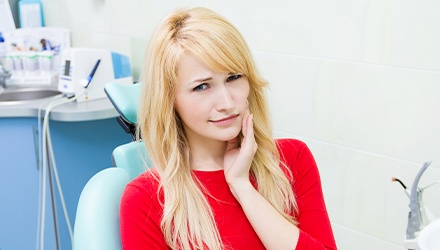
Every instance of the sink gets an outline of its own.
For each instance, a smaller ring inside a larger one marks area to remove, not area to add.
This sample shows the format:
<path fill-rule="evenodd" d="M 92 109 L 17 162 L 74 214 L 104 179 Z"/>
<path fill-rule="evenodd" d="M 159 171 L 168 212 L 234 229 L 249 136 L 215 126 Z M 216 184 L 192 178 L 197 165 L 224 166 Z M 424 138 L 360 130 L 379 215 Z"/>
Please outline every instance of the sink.
<path fill-rule="evenodd" d="M 437 219 L 437 220 L 431 223 L 427 226 L 423 228 L 418 237 L 418 242 L 420 250 L 436 250 L 440 249 L 440 219 Z"/>
<path fill-rule="evenodd" d="M 62 93 L 54 89 L 31 88 L 15 88 L 13 89 L 6 89 L 2 92 L 0 92 L 0 105 L 5 104 L 20 104 L 29 101 L 47 98 L 56 96 L 61 94 Z"/>

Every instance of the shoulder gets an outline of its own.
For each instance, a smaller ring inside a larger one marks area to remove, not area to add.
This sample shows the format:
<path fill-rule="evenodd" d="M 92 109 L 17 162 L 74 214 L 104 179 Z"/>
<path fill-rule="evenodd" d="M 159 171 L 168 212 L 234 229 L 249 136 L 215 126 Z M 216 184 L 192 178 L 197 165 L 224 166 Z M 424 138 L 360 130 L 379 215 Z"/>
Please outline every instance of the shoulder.
<path fill-rule="evenodd" d="M 160 225 L 163 212 L 162 202 L 163 196 L 159 189 L 159 183 L 156 172 L 149 170 L 133 180 L 127 185 L 121 198 L 119 214 L 120 224 L 121 243 L 124 249 L 166 249 L 166 243 L 163 238 L 163 235 L 160 229 Z"/>
<path fill-rule="evenodd" d="M 130 182 L 126 187 L 123 194 L 121 202 L 131 204 L 146 200 L 145 197 L 155 197 L 159 190 L 159 178 L 157 173 L 153 170 L 148 170 L 137 177 Z"/>
<path fill-rule="evenodd" d="M 136 187 L 144 189 L 147 191 L 151 189 L 157 188 L 159 183 L 159 176 L 157 172 L 153 169 L 149 169 L 132 180 L 128 185 L 130 187 Z"/>
<path fill-rule="evenodd" d="M 296 159 L 306 152 L 310 151 L 305 143 L 299 140 L 290 138 L 281 138 L 275 140 L 280 157 L 282 161 L 292 161 Z"/>
<path fill-rule="evenodd" d="M 274 140 L 279 149 L 282 148 L 288 148 L 299 149 L 303 147 L 306 147 L 306 145 L 304 142 L 297 139 L 289 138 L 279 138 Z"/>
<path fill-rule="evenodd" d="M 276 139 L 275 142 L 276 143 L 280 158 L 280 161 L 285 164 L 290 171 L 292 171 L 293 175 L 296 176 L 302 172 L 307 171 L 311 168 L 316 168 L 316 163 L 314 158 L 310 150 L 306 144 L 302 141 L 296 139 L 286 138 Z"/>

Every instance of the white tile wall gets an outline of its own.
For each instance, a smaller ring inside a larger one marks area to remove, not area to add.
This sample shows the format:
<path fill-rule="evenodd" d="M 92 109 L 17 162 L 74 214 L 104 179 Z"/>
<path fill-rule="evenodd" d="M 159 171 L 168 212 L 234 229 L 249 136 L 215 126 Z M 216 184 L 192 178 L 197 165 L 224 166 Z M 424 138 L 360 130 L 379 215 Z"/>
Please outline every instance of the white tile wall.
<path fill-rule="evenodd" d="M 346 239 L 344 240 L 337 241 L 338 249 L 344 249 L 369 250 L 373 249 L 378 250 L 403 250 L 404 248 L 400 245 L 396 245 L 380 239 L 378 239 L 369 235 L 361 233 L 352 229 L 335 224 L 332 225 L 336 239 Z"/>
<path fill-rule="evenodd" d="M 262 73 L 271 84 L 269 92 L 273 114 L 275 127 L 280 130 L 332 142 L 339 144 L 403 159 L 418 162 L 429 160 L 440 163 L 440 155 L 435 152 L 440 152 L 440 133 L 435 133 L 440 121 L 440 72 L 426 71 L 368 64 L 357 63 L 261 52 L 256 52 L 255 56 Z"/>
<path fill-rule="evenodd" d="M 135 77 L 140 74 L 145 46 L 154 28 L 170 10 L 180 7 L 203 5 L 213 9 L 231 20 L 241 31 L 255 55 L 255 59 L 263 75 L 271 84 L 268 93 L 276 137 L 295 137 L 306 141 L 315 156 L 321 173 L 325 197 L 339 249 L 373 249 L 402 250 L 408 209 L 408 200 L 399 184 L 390 181 L 392 176 L 398 177 L 409 186 L 424 161 L 433 160 L 421 181 L 422 187 L 440 178 L 440 55 L 440 2 L 436 0 L 416 1 L 407 0 L 359 1 L 329 0 L 303 1 L 298 0 L 260 1 L 245 0 L 239 1 L 190 0 L 178 1 L 165 0 L 89 1 L 43 0 L 46 22 L 50 26 L 65 26 L 72 30 L 73 46 L 98 46 L 131 55 Z M 440 216 L 440 205 L 438 201 L 439 185 L 425 191 L 425 202 L 438 218 Z"/>

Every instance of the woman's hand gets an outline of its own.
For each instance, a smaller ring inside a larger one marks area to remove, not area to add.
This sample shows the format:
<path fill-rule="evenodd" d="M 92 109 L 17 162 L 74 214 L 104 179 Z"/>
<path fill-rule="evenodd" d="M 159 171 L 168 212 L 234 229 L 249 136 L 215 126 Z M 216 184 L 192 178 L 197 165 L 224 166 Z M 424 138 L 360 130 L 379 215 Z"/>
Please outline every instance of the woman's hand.
<path fill-rule="evenodd" d="M 267 249 L 295 249 L 299 236 L 299 229 L 280 214 L 255 188 L 249 180 L 249 172 L 257 147 L 254 135 L 252 114 L 251 116 L 247 111 L 243 118 L 242 129 L 243 139 L 240 146 L 238 138 L 228 142 L 224 158 L 224 167 L 225 177 L 231 191 L 234 196 L 240 204 L 247 218 L 255 231 Z"/>
<path fill-rule="evenodd" d="M 253 158 L 257 149 L 257 145 L 255 140 L 253 126 L 253 116 L 249 114 L 248 110 L 244 115 L 242 123 L 242 132 L 243 138 L 239 146 L 239 142 L 238 137 L 230 141 L 228 141 L 224 158 L 224 167 L 225 177 L 230 187 L 233 194 L 236 195 L 234 189 L 239 187 L 244 183 L 250 183 L 249 178 L 249 172 Z"/>

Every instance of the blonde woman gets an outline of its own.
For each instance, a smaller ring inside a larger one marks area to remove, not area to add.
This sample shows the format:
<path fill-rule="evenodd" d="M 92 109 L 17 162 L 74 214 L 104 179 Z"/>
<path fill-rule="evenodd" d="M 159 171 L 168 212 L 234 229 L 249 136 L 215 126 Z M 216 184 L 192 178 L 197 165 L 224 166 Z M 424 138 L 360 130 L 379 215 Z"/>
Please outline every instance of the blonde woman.
<path fill-rule="evenodd" d="M 224 18 L 204 7 L 172 12 L 158 28 L 151 38 L 147 51 L 143 76 L 143 87 L 139 117 L 140 134 L 154 165 L 151 169 L 132 181 L 127 187 L 122 198 L 120 215 L 122 244 L 124 249 L 313 249 L 337 249 L 323 198 L 318 170 L 312 155 L 306 145 L 298 140 L 288 139 L 273 140 L 264 90 L 267 84 L 258 74 L 248 48 L 240 33 Z"/>

